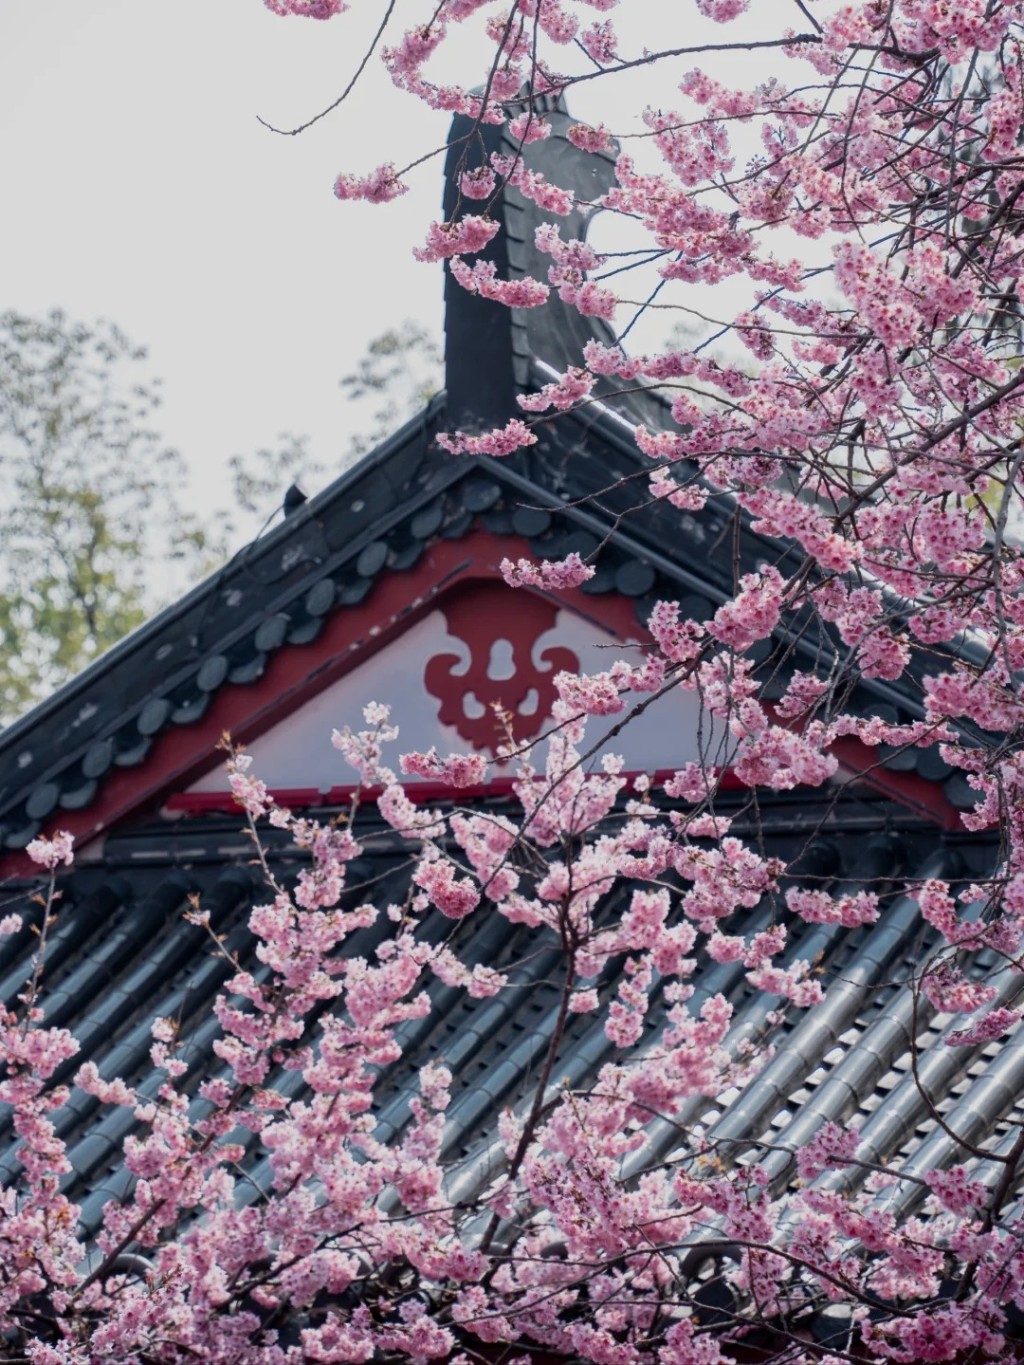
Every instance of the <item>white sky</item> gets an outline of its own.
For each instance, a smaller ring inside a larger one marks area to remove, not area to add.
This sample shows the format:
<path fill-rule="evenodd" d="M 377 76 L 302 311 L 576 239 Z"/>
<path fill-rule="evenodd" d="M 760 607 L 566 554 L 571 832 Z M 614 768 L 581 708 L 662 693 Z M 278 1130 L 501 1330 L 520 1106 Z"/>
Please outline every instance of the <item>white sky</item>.
<path fill-rule="evenodd" d="M 282 127 L 303 121 L 334 100 L 355 69 L 382 9 L 376 0 L 328 23 L 276 17 L 257 0 L 174 0 L 169 5 L 122 0 L 7 0 L 0 3 L 0 307 L 38 313 L 59 306 L 76 319 L 109 318 L 150 351 L 152 373 L 164 380 L 163 433 L 191 462 L 196 507 L 224 501 L 227 457 L 271 442 L 281 430 L 310 434 L 313 453 L 332 463 L 344 448 L 346 430 L 364 423 L 337 385 L 373 335 L 411 315 L 441 334 L 441 269 L 416 263 L 410 252 L 441 205 L 441 160 L 436 159 L 413 173 L 409 195 L 386 207 L 338 203 L 330 193 L 335 173 L 411 157 L 444 141 L 449 119 L 394 91 L 375 60 L 352 102 L 297 138 L 276 137 L 257 124 L 257 113 Z M 651 73 L 643 71 L 599 93 L 636 112 L 650 96 Z M 584 119 L 601 117 L 596 81 L 574 93 L 569 106 Z M 660 19 L 669 0 L 631 0 L 630 8 Z M 686 10 L 685 38 L 697 37 L 689 3 L 671 0 L 675 25 Z M 784 0 L 759 0 L 777 23 Z M 753 81 L 767 74 L 759 61 L 749 65 Z"/>
<path fill-rule="evenodd" d="M 367 30 L 357 14 L 329 24 L 279 19 L 254 0 L 176 0 L 169 5 L 123 0 L 5 0 L 0 8 L 0 307 L 36 313 L 58 306 L 79 320 L 108 316 L 150 351 L 152 373 L 164 379 L 163 432 L 191 461 L 199 502 L 222 497 L 227 456 L 265 444 L 284 429 L 310 433 L 314 452 L 330 460 L 354 414 L 337 383 L 376 332 L 408 315 L 441 326 L 441 273 L 413 262 L 409 248 L 441 201 L 440 164 L 424 167 L 404 201 L 389 210 L 337 202 L 330 192 L 335 172 L 386 160 L 395 141 L 418 145 L 428 115 L 416 106 L 419 138 L 415 142 L 396 125 L 395 101 L 365 98 L 298 138 L 276 137 L 258 125 L 256 115 L 293 125 L 336 98 L 359 56 L 356 40 Z M 439 117 L 437 139 L 442 139 L 448 119 Z"/>

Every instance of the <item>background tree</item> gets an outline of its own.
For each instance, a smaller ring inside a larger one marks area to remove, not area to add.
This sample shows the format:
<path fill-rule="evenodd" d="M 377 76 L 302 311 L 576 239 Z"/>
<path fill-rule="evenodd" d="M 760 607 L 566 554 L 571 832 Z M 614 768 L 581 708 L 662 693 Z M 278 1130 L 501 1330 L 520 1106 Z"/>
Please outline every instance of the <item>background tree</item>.
<path fill-rule="evenodd" d="M 348 401 L 366 404 L 367 400 L 375 402 L 370 429 L 350 437 L 352 454 L 362 454 L 373 448 L 426 405 L 443 387 L 443 359 L 440 345 L 427 329 L 412 320 L 407 319 L 396 327 L 388 329 L 371 340 L 355 369 L 340 380 Z"/>
<path fill-rule="evenodd" d="M 256 533 L 280 512 L 283 492 L 294 481 L 311 493 L 403 423 L 440 385 L 440 351 L 423 328 L 408 322 L 373 339 L 355 371 L 341 381 L 351 402 L 373 400 L 370 430 L 344 436 L 334 465 L 312 456 L 305 437 L 283 432 L 276 443 L 230 458 L 231 503 L 203 517 L 185 510 L 188 466 L 162 439 L 154 422 L 160 402 L 159 383 L 145 376 L 146 353 L 111 322 L 76 323 L 57 310 L 43 319 L 9 311 L 0 316 L 0 589 L 0 715 L 8 721 L 85 666 L 225 557 L 233 540 Z"/>
<path fill-rule="evenodd" d="M 310 452 L 307 437 L 283 432 L 275 443 L 251 453 L 232 455 L 229 464 L 232 480 L 233 506 L 226 515 L 230 525 L 239 511 L 254 519 L 269 517 L 279 507 L 281 495 L 290 484 L 296 483 L 310 495 L 396 431 L 404 422 L 419 412 L 444 384 L 441 348 L 425 327 L 408 319 L 372 338 L 354 369 L 339 380 L 347 402 L 357 405 L 356 427 L 343 433 L 335 460 L 331 464 Z M 369 427 L 364 425 L 369 410 Z"/>
<path fill-rule="evenodd" d="M 145 353 L 111 323 L 76 324 L 57 310 L 42 320 L 9 311 L 0 316 L 0 714 L 10 718 L 92 660 L 169 600 L 211 560 L 210 536 L 183 507 L 180 496 L 187 476 L 181 456 L 166 446 L 152 424 L 160 390 L 143 372 Z"/>
<path fill-rule="evenodd" d="M 238 513 L 242 513 L 252 522 L 266 524 L 281 507 L 282 495 L 291 484 L 296 483 L 308 494 L 315 492 L 328 474 L 327 466 L 309 451 L 307 436 L 283 431 L 275 444 L 258 448 L 255 452 L 234 455 L 229 459 L 232 493 L 232 507 L 226 511 L 226 520 L 232 535 L 238 532 Z"/>

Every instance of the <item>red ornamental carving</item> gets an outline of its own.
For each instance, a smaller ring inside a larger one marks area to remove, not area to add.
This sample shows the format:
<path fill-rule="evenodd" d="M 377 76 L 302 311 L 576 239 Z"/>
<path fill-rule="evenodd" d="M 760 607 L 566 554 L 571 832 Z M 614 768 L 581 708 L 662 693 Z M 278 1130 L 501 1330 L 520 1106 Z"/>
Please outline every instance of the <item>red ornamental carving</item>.
<path fill-rule="evenodd" d="M 579 671 L 579 661 L 573 650 L 555 643 L 535 651 L 536 642 L 556 624 L 558 605 L 525 591 L 510 592 L 502 583 L 478 585 L 449 599 L 442 607 L 450 634 L 466 644 L 470 662 L 453 653 L 438 653 L 428 660 L 424 673 L 425 690 L 440 702 L 439 721 L 453 729 L 477 751 L 492 751 L 507 737 L 496 712 L 500 710 L 508 717 L 515 740 L 521 742 L 534 738 L 549 719 L 555 698 L 554 677 L 560 670 Z"/>

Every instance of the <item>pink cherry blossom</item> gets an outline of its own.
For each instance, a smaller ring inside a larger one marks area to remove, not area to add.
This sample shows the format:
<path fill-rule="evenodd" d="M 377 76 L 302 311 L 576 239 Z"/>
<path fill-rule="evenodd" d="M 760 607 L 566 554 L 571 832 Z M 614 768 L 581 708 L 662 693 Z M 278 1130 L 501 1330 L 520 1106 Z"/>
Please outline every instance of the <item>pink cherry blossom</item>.
<path fill-rule="evenodd" d="M 522 448 L 536 443 L 537 437 L 520 419 L 512 418 L 503 428 L 478 435 L 461 432 L 450 434 L 438 434 L 437 443 L 452 454 L 486 454 L 498 456 L 509 455 Z"/>
<path fill-rule="evenodd" d="M 593 503 L 571 511 L 642 541 L 666 588 L 588 676 L 561 671 L 544 735 L 501 753 L 507 800 L 480 753 L 408 752 L 394 767 L 484 797 L 422 806 L 388 759 L 398 730 L 384 706 L 338 717 L 333 741 L 356 792 L 331 821 L 281 808 L 247 754 L 233 754 L 227 779 L 270 880 L 248 916 L 249 952 L 199 903 L 185 913 L 223 969 L 212 1072 L 194 1075 L 189 1014 L 155 1020 L 140 1074 L 120 1078 L 86 1057 L 67 1088 L 77 1040 L 46 1017 L 67 982 L 49 935 L 68 922 L 55 877 L 71 859 L 70 835 L 48 833 L 28 843 L 45 891 L 0 921 L 7 954 L 33 936 L 33 964 L 0 1010 L 0 1098 L 15 1148 L 0 1193 L 0 1329 L 9 1352 L 40 1365 L 122 1362 L 303 1365 L 308 1361 L 569 1359 L 601 1365 L 724 1365 L 752 1350 L 797 1365 L 872 1357 L 902 1364 L 1010 1359 L 1024 1273 L 1013 1129 L 976 1134 L 930 1085 L 956 1061 L 932 1036 L 998 1073 L 1020 1039 L 1019 977 L 1024 950 L 1024 596 L 1020 448 L 1024 403 L 1018 324 L 1024 13 L 1016 0 L 853 0 L 823 6 L 696 0 L 646 15 L 630 0 L 449 0 L 387 13 L 371 58 L 387 77 L 376 97 L 395 161 L 341 169 L 339 200 L 392 201 L 443 146 L 433 115 L 457 116 L 447 221 L 420 222 L 418 259 L 509 318 L 521 362 L 551 294 L 580 315 L 545 372 L 517 370 L 518 406 L 437 438 L 440 449 L 471 458 L 516 455 L 514 479 L 546 457 L 592 463 Z M 896 1084 L 910 1139 L 875 1149 L 892 1116 L 848 1072 L 876 1025 L 850 1022 L 847 944 L 883 940 L 891 904 L 913 928 L 877 967 L 886 1027 L 916 1017 L 917 1060 Z M 911 804 L 908 867 L 884 881 L 845 858 L 840 882 L 788 868 L 762 815 L 785 822 L 787 852 L 850 811 L 875 831 L 896 808 L 872 786 Z M 62 1182 L 74 1178 L 61 1135 L 96 1113 L 133 1183 L 107 1200 L 95 1246 L 82 1247 Z M 511 590 L 572 594 L 595 570 L 575 556 L 500 564 Z M 633 723 L 654 725 L 680 695 L 699 718 L 685 737 L 666 727 L 664 768 L 627 773 Z M 790 1099 L 738 1142 L 728 1137 L 762 1066 Z M 829 996 L 834 1049 L 815 1079 L 800 1016 Z M 405 859 L 400 889 L 365 882 L 361 842 L 385 840 Z M 265 0 L 274 15 L 354 23 L 343 0 Z M 965 845 L 967 871 L 925 877 L 918 852 L 930 840 Z M 466 1017 L 506 1049 L 477 1087 Z M 711 1320 L 688 1266 L 704 1250 L 712 1285 L 734 1319 Z M 819 1342 L 820 1309 L 849 1311 L 849 1330 Z M 262 843 L 265 824 L 288 846 L 284 880 Z M 359 150 L 346 99 L 334 111 L 340 144 Z M 397 293 L 386 245 L 364 268 Z M 461 1128 L 487 1086 L 494 1124 Z M 596 209 L 606 253 L 581 230 Z M 842 1121 L 811 1122 L 841 1093 Z"/>
<path fill-rule="evenodd" d="M 475 215 L 466 215 L 457 221 L 431 224 L 425 247 L 414 250 L 415 257 L 422 261 L 436 261 L 482 250 L 499 230 L 499 224 L 496 220 Z"/>
<path fill-rule="evenodd" d="M 473 755 L 451 754 L 443 760 L 433 748 L 426 753 L 411 753 L 400 756 L 400 768 L 402 772 L 449 783 L 454 787 L 467 787 L 477 785 L 484 779 L 487 767 L 487 759 L 478 753 Z"/>
<path fill-rule="evenodd" d="M 337 198 L 343 200 L 365 200 L 372 203 L 382 203 L 390 201 L 406 193 L 408 188 L 400 179 L 393 164 L 388 163 L 380 166 L 367 175 L 359 176 L 348 173 L 339 174 L 334 183 L 334 193 Z M 326 7 L 332 0 L 323 0 Z"/>
<path fill-rule="evenodd" d="M 320 19 L 327 19 L 345 11 L 349 7 L 343 0 L 264 0 L 265 5 L 273 12 L 282 16 L 292 15 Z"/>
<path fill-rule="evenodd" d="M 595 572 L 594 567 L 584 564 L 577 553 L 573 552 L 561 561 L 543 561 L 537 563 L 521 558 L 514 564 L 508 558 L 502 561 L 500 567 L 504 581 L 512 587 L 532 586 L 554 590 L 577 586 L 593 577 Z"/>
<path fill-rule="evenodd" d="M 66 831 L 61 831 L 49 838 L 41 837 L 31 841 L 26 847 L 26 851 L 31 860 L 38 865 L 52 871 L 62 864 L 69 865 L 73 862 L 73 836 Z"/>
<path fill-rule="evenodd" d="M 514 307 L 523 308 L 539 307 L 546 301 L 549 291 L 544 285 L 531 279 L 510 280 L 502 281 L 497 278 L 495 265 L 488 261 L 477 262 L 471 267 L 456 256 L 451 261 L 450 269 L 453 276 L 465 290 L 473 294 Z"/>

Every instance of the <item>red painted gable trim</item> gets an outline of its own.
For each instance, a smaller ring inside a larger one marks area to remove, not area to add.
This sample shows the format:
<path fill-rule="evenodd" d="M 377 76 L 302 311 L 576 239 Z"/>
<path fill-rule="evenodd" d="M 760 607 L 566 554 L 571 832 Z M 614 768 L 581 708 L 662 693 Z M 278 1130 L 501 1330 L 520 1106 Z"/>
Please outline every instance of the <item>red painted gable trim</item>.
<path fill-rule="evenodd" d="M 449 784 L 430 780 L 417 781 L 408 785 L 407 794 L 415 805 L 456 800 L 461 806 L 485 797 L 511 795 L 517 780 L 513 775 L 501 775 L 484 784 L 456 789 Z M 335 786 L 325 793 L 315 788 L 270 789 L 270 795 L 278 805 L 294 809 L 348 806 L 359 790 L 355 785 Z M 217 792 L 184 792 L 172 794 L 167 800 L 165 807 L 168 811 L 192 814 L 211 812 L 238 812 L 240 808 L 229 791 Z M 719 787 L 728 790 L 741 788 L 743 784 L 729 770 L 721 776 Z M 675 769 L 660 769 L 649 775 L 653 785 L 662 785 L 674 775 Z M 623 770 L 620 775 L 629 784 L 640 775 L 639 770 Z M 361 791 L 364 799 L 374 799 L 382 790 L 378 787 Z"/>
<path fill-rule="evenodd" d="M 263 676 L 253 684 L 221 686 L 200 722 L 189 726 L 167 726 L 156 739 L 147 757 L 135 768 L 111 771 L 102 779 L 97 798 L 83 811 L 59 812 L 48 822 L 47 831 L 69 829 L 79 847 L 129 816 L 159 809 L 168 795 L 192 783 L 223 759 L 216 746 L 225 734 L 244 744 L 301 707 L 309 698 L 362 663 L 437 605 L 438 601 L 457 586 L 474 581 L 501 579 L 499 564 L 503 558 L 533 557 L 528 543 L 516 537 L 475 532 L 459 541 L 440 541 L 429 547 L 415 568 L 405 573 L 384 573 L 361 604 L 332 612 L 318 638 L 307 645 L 284 645 L 270 656 Z M 616 639 L 642 638 L 629 601 L 613 594 L 597 599 L 572 589 L 546 594 Z M 24 853 L 0 858 L 0 875 L 18 875 L 32 869 Z"/>
<path fill-rule="evenodd" d="M 244 744 L 301 707 L 309 698 L 363 662 L 438 604 L 439 600 L 456 587 L 474 581 L 499 579 L 501 559 L 533 556 L 528 544 L 519 538 L 477 531 L 459 541 L 440 541 L 429 547 L 413 571 L 382 574 L 362 604 L 333 612 L 316 640 L 308 645 L 285 645 L 270 656 L 264 675 L 254 684 L 221 686 L 201 721 L 191 726 L 168 726 L 156 739 L 148 757 L 136 768 L 112 771 L 102 781 L 97 798 L 83 811 L 60 813 L 48 823 L 48 830 L 69 829 L 79 847 L 130 816 L 158 810 L 172 794 L 179 793 L 221 760 L 216 746 L 225 734 Z M 873 751 L 853 740 L 841 740 L 834 749 L 846 771 L 946 828 L 960 828 L 960 817 L 939 788 L 914 774 L 890 773 L 879 766 Z M 645 633 L 635 619 L 632 600 L 613 593 L 594 598 L 575 588 L 544 594 L 619 641 L 642 639 Z M 24 853 L 0 858 L 0 875 L 20 875 L 32 868 Z"/>
<path fill-rule="evenodd" d="M 840 762 L 840 774 L 845 781 L 863 783 L 921 816 L 951 830 L 961 828 L 960 812 L 947 803 L 945 812 L 936 797 L 936 786 L 915 774 L 891 774 L 880 768 L 868 774 L 855 766 L 854 759 L 862 760 L 866 769 L 872 765 L 872 751 L 855 740 L 842 743 L 846 760 Z M 407 796 L 417 805 L 454 801 L 463 806 L 484 798 L 512 794 L 516 779 L 511 776 L 497 776 L 485 784 L 455 789 L 449 784 L 433 781 L 417 781 L 406 786 Z M 355 785 L 336 786 L 325 792 L 315 788 L 270 788 L 269 793 L 277 805 L 294 810 L 348 807 L 359 791 Z M 163 808 L 172 813 L 195 815 L 214 812 L 239 814 L 240 809 L 230 792 L 226 790 L 219 792 L 175 792 L 167 798 Z M 744 790 L 746 786 L 730 769 L 720 775 L 717 789 L 728 791 Z M 659 769 L 648 775 L 655 790 L 674 776 L 675 769 Z M 362 790 L 362 801 L 375 799 L 380 788 Z M 621 775 L 630 784 L 641 773 L 624 769 Z"/>

